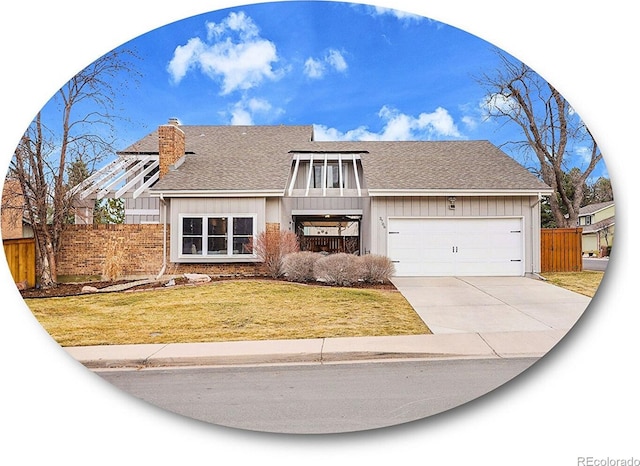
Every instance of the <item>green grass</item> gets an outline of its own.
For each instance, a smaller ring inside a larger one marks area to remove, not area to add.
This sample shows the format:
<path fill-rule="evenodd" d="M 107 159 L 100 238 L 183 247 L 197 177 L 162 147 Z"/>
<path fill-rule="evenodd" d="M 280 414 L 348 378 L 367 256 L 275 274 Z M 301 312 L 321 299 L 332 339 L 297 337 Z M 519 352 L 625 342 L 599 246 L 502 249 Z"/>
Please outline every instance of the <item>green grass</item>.
<path fill-rule="evenodd" d="M 327 287 L 268 281 L 240 281 L 217 282 L 204 285 L 155 290 L 98 294 L 59 298 L 27 299 L 25 301 L 41 324 L 57 342 L 64 346 L 199 342 L 363 336 L 406 335 L 431 333 L 400 292 L 383 290 Z"/>

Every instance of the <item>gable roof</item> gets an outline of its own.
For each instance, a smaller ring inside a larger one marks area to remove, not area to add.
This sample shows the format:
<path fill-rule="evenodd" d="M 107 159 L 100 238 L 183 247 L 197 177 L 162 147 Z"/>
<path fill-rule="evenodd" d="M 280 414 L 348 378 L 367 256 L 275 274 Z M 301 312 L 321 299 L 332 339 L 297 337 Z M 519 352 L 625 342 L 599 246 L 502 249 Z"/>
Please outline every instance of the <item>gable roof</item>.
<path fill-rule="evenodd" d="M 152 187 L 151 191 L 167 193 L 178 192 L 218 193 L 225 192 L 267 192 L 284 195 L 295 153 L 331 153 L 358 154 L 362 164 L 364 184 L 370 195 L 386 195 L 442 191 L 471 192 L 534 192 L 551 193 L 550 188 L 508 155 L 488 141 L 367 141 L 335 142 L 313 141 L 313 126 L 197 126 L 179 125 L 185 134 L 185 156 L 177 168 L 170 171 Z M 154 131 L 118 154 L 158 154 L 158 132 Z"/>
<path fill-rule="evenodd" d="M 597 222 L 587 225 L 582 225 L 583 233 L 584 234 L 597 232 L 609 227 L 615 225 L 615 215 L 612 215 Z M 608 201 L 606 202 L 596 203 L 581 207 L 579 211 L 579 216 L 589 216 L 615 205 L 615 201 Z"/>

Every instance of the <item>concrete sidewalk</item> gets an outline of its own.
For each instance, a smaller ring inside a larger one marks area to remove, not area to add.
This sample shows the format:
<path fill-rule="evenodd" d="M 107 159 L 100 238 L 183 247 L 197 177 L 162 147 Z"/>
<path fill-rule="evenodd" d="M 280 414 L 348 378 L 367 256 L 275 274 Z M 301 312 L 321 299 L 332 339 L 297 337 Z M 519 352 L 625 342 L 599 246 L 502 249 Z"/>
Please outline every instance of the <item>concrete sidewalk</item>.
<path fill-rule="evenodd" d="M 68 354 L 86 366 L 95 369 L 102 368 L 129 367 L 133 368 L 208 365 L 315 363 L 393 358 L 488 358 L 541 357 L 554 347 L 573 326 L 590 302 L 589 298 L 532 278 L 518 277 L 421 277 L 417 278 L 394 278 L 395 285 L 411 304 L 434 334 L 428 335 L 262 341 L 73 347 L 64 348 Z"/>

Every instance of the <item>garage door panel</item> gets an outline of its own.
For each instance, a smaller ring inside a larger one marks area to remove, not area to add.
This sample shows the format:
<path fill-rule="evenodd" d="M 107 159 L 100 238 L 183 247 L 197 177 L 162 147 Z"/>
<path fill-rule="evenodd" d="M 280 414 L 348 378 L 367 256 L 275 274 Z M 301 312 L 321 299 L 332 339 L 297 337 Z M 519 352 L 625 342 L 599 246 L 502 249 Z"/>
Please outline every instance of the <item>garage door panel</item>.
<path fill-rule="evenodd" d="M 391 218 L 388 223 L 390 232 L 388 244 L 388 254 L 396 267 L 396 275 L 400 276 L 495 275 L 522 275 L 524 271 L 523 264 L 523 243 L 522 222 L 521 218 L 477 218 L 471 219 L 457 218 L 453 219 Z"/>
<path fill-rule="evenodd" d="M 470 276 L 514 276 L 521 275 L 520 268 L 521 268 L 519 263 L 513 263 L 509 261 L 495 261 L 493 262 L 488 262 L 482 263 L 474 262 L 470 262 L 463 264 L 463 268 L 467 272 L 463 275 Z M 458 276 L 463 274 L 457 273 Z"/>

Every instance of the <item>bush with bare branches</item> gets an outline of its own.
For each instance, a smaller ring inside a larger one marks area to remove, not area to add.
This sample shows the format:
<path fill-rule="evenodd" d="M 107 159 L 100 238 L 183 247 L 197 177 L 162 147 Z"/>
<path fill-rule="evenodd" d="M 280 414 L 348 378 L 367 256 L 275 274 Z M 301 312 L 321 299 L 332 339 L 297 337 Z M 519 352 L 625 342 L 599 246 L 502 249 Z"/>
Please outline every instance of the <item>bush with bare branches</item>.
<path fill-rule="evenodd" d="M 308 251 L 301 251 L 299 252 L 291 253 L 284 258 L 283 267 L 283 272 L 287 279 L 296 282 L 308 282 L 315 281 L 314 266 L 317 261 L 324 256 L 319 253 Z"/>
<path fill-rule="evenodd" d="M 316 279 L 331 285 L 344 286 L 348 286 L 352 285 L 360 280 L 362 276 L 362 266 L 361 257 L 350 254 L 341 253 L 324 256 L 315 263 L 314 272 Z"/>
<path fill-rule="evenodd" d="M 293 232 L 285 230 L 273 230 L 269 229 L 259 234 L 252 243 L 252 250 L 263 263 L 267 272 L 271 277 L 276 278 L 282 276 L 283 272 L 282 268 L 284 257 L 292 253 L 299 251 L 299 246 L 297 236 Z"/>
<path fill-rule="evenodd" d="M 363 256 L 362 255 L 363 280 L 368 283 L 383 283 L 388 282 L 395 272 L 395 267 L 391 259 L 385 256 L 372 254 L 368 254 Z"/>

